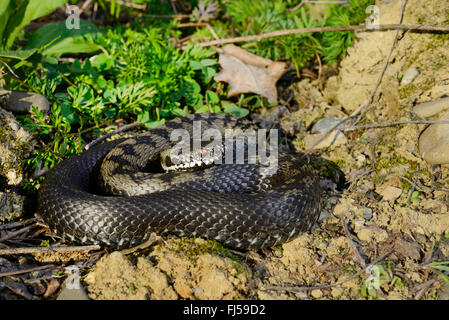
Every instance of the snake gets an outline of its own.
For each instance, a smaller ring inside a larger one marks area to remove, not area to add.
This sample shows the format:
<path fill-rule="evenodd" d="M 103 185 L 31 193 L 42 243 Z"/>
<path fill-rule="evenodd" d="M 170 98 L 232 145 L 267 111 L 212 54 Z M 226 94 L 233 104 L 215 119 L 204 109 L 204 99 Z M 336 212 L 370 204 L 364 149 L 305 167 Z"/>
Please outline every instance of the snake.
<path fill-rule="evenodd" d="M 148 240 L 152 234 L 194 238 L 198 237 L 218 241 L 225 247 L 242 250 L 272 247 L 286 242 L 311 229 L 318 218 L 321 206 L 321 191 L 319 177 L 305 158 L 289 152 L 278 152 L 278 161 L 275 173 L 262 170 L 267 164 L 250 162 L 248 156 L 239 164 L 236 160 L 236 143 L 230 142 L 232 163 L 220 161 L 198 160 L 194 151 L 184 157 L 183 162 L 168 160 L 166 154 L 175 154 L 172 150 L 181 143 L 172 137 L 177 128 L 195 137 L 194 123 L 200 123 L 202 132 L 211 128 L 225 134 L 227 130 L 245 132 L 255 125 L 249 120 L 222 113 L 206 113 L 202 114 L 191 114 L 168 121 L 163 125 L 132 137 L 117 139 L 97 144 L 85 151 L 64 160 L 49 171 L 39 189 L 37 206 L 38 214 L 51 231 L 63 239 L 82 244 L 97 244 L 116 249 L 124 249 L 136 246 Z M 202 142 L 199 153 L 210 152 Z M 223 146 L 219 140 L 215 146 Z M 248 150 L 248 142 L 243 146 Z"/>

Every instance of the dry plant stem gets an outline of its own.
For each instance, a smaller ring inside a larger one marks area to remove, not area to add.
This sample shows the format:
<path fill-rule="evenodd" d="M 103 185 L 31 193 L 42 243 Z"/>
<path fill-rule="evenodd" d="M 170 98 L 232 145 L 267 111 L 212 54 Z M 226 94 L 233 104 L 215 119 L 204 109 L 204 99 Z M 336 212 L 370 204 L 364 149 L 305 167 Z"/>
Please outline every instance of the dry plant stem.
<path fill-rule="evenodd" d="M 377 259 L 372 263 L 355 274 L 341 281 L 332 284 L 313 286 L 307 287 L 309 286 L 301 286 L 303 287 L 295 286 L 266 286 L 264 290 L 286 291 L 293 292 L 298 292 L 309 291 L 319 289 L 325 289 L 341 285 L 344 283 L 349 281 L 359 276 L 365 272 L 366 272 L 367 268 L 373 266 L 383 260 L 394 251 L 391 251 Z"/>
<path fill-rule="evenodd" d="M 85 150 L 87 150 L 93 146 L 110 137 L 118 133 L 129 130 L 133 128 L 138 127 L 143 125 L 144 124 L 140 122 L 136 122 L 131 124 L 125 125 L 109 133 L 104 135 L 97 139 L 91 142 L 85 146 Z"/>
<path fill-rule="evenodd" d="M 190 15 L 188 14 L 168 14 L 164 15 L 150 14 L 145 14 L 144 17 L 155 18 L 165 18 L 170 19 L 175 18 L 173 19 L 181 20 L 185 19 L 190 18 Z"/>
<path fill-rule="evenodd" d="M 354 31 L 358 30 L 363 31 L 370 31 L 401 30 L 432 32 L 449 32 L 449 26 L 430 25 L 410 24 L 389 24 L 379 25 L 377 29 L 370 28 L 363 24 L 361 25 L 326 27 L 305 28 L 299 29 L 295 29 L 281 30 L 258 35 L 247 36 L 215 40 L 198 43 L 197 46 L 201 47 L 205 47 L 213 45 L 219 45 L 233 43 L 253 41 L 260 41 L 266 39 L 282 36 L 307 33 L 344 31 Z"/>
<path fill-rule="evenodd" d="M 415 121 L 398 121 L 382 123 L 377 123 L 362 125 L 352 126 L 344 129 L 342 130 L 346 132 L 349 131 L 354 131 L 364 129 L 379 128 L 392 127 L 390 126 L 402 125 L 415 124 L 413 125 L 424 124 L 449 124 L 449 120 L 417 120 Z"/>
<path fill-rule="evenodd" d="M 0 242 L 3 242 L 13 238 L 16 236 L 29 231 L 31 229 L 37 226 L 38 225 L 34 224 L 33 225 L 26 227 L 23 228 L 19 230 L 12 232 L 8 233 L 7 235 L 2 238 L 0 238 Z"/>
<path fill-rule="evenodd" d="M 12 271 L 10 272 L 0 273 L 0 278 L 3 277 L 10 276 L 27 273 L 43 270 L 51 268 L 55 268 L 56 266 L 52 264 L 48 265 L 46 265 L 33 268 L 26 269 L 22 270 Z"/>
<path fill-rule="evenodd" d="M 190 22 L 186 23 L 182 23 L 176 26 L 176 28 L 180 28 L 193 27 L 199 27 L 206 26 L 209 24 L 202 22 Z"/>
<path fill-rule="evenodd" d="M 39 253 L 44 253 L 48 252 L 52 253 L 57 252 L 57 253 L 78 252 L 86 252 L 96 250 L 100 250 L 102 246 L 96 245 L 90 245 L 88 246 L 75 246 L 71 247 L 67 246 L 61 246 L 39 247 L 26 247 L 16 248 L 0 249 L 0 255 L 24 254 Z"/>
<path fill-rule="evenodd" d="M 0 225 L 0 230 L 5 230 L 20 227 L 24 226 L 33 222 L 36 222 L 37 220 L 37 218 L 32 218 L 19 222 L 11 222 L 6 224 Z"/>
<path fill-rule="evenodd" d="M 357 248 L 356 244 L 354 242 L 351 237 L 351 235 L 349 229 L 350 219 L 346 219 L 344 223 L 344 230 L 351 247 L 357 258 L 357 259 L 362 267 L 365 268 L 366 266 L 366 262 Z"/>

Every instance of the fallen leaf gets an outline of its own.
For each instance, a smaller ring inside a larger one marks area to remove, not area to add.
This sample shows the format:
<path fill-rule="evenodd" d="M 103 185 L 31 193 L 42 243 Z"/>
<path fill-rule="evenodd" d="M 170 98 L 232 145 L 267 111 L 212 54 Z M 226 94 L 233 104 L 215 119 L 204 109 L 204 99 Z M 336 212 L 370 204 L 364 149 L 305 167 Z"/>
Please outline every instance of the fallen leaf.
<path fill-rule="evenodd" d="M 275 62 L 269 59 L 266 59 L 251 53 L 236 46 L 231 44 L 224 47 L 223 53 L 220 53 L 219 60 L 222 70 L 214 77 L 215 81 L 223 81 L 230 84 L 230 88 L 228 97 L 250 92 L 259 94 L 267 98 L 270 103 L 277 103 L 277 90 L 275 84 L 285 72 L 287 67 L 286 63 L 280 62 Z"/>

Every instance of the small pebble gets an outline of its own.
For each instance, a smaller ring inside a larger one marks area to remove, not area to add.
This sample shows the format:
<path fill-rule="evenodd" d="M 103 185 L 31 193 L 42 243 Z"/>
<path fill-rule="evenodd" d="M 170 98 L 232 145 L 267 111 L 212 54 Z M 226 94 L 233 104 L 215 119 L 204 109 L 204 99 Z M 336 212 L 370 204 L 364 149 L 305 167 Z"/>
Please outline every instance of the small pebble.
<path fill-rule="evenodd" d="M 409 68 L 405 73 L 401 81 L 401 86 L 405 86 L 413 82 L 416 77 L 420 74 L 419 71 L 415 68 Z"/>
<path fill-rule="evenodd" d="M 363 218 L 368 221 L 372 219 L 373 215 L 373 210 L 370 208 L 364 208 Z"/>
<path fill-rule="evenodd" d="M 402 189 L 396 187 L 390 186 L 386 186 L 383 190 L 378 193 L 381 195 L 382 195 L 384 200 L 389 201 L 394 201 L 398 198 L 399 198 L 402 193 Z"/>
<path fill-rule="evenodd" d="M 316 123 L 313 127 L 311 131 L 312 134 L 318 133 L 322 133 L 327 132 L 335 126 L 342 120 L 336 117 L 328 117 L 318 120 Z M 343 128 L 345 124 L 339 125 L 339 129 Z"/>
<path fill-rule="evenodd" d="M 419 150 L 421 155 L 428 163 L 433 165 L 438 164 L 449 164 L 449 124 L 433 124 L 426 128 L 419 138 Z M 449 113 L 444 114 L 446 115 L 441 116 L 439 120 L 449 120 Z"/>
<path fill-rule="evenodd" d="M 443 98 L 436 100 L 416 105 L 413 109 L 414 113 L 418 115 L 419 117 L 424 118 L 430 117 L 437 114 L 442 111 L 449 109 L 449 97 L 445 97 L 447 98 Z"/>
<path fill-rule="evenodd" d="M 4 107 L 3 108 L 14 113 L 27 113 L 31 112 L 33 106 L 37 107 L 39 111 L 47 112 L 50 108 L 48 100 L 42 95 L 35 93 L 31 92 L 13 91 L 15 90 L 9 91 L 5 90 L 2 88 L 0 88 L 1 95 L 0 100 L 0 107 Z"/>
<path fill-rule="evenodd" d="M 312 149 L 321 149 L 326 148 L 330 146 L 337 146 L 342 145 L 347 143 L 347 139 L 343 133 L 339 130 L 335 130 L 330 134 L 322 141 L 319 141 L 328 133 L 321 133 L 309 135 L 306 136 L 303 141 L 306 149 L 314 148 Z"/>

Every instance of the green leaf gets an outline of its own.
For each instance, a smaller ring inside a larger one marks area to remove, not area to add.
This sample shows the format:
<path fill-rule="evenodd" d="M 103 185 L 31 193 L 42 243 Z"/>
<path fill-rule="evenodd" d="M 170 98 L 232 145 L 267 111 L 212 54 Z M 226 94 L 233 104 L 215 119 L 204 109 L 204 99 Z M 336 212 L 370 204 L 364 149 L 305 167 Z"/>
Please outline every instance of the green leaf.
<path fill-rule="evenodd" d="M 0 39 L 7 39 L 4 35 L 4 31 L 7 25 L 9 16 L 10 16 L 12 11 L 14 10 L 13 5 L 13 1 L 7 0 L 2 0 L 0 3 Z M 0 42 L 0 48 L 2 47 L 2 43 Z M 0 40 L 1 41 L 3 41 L 4 40 Z"/>
<path fill-rule="evenodd" d="M 27 59 L 35 53 L 38 49 L 39 48 L 33 48 L 35 49 L 22 50 L 10 51 L 12 50 L 6 51 L 0 51 L 0 57 L 16 59 L 22 60 L 26 60 Z"/>
<path fill-rule="evenodd" d="M 76 123 L 78 121 L 78 117 L 77 115 L 72 108 L 70 103 L 63 103 L 61 106 L 61 113 L 62 117 L 66 119 L 70 124 Z"/>
<path fill-rule="evenodd" d="M 239 118 L 247 116 L 249 114 L 249 110 L 244 108 L 241 108 L 237 106 L 234 104 L 227 104 L 224 108 L 224 112 L 227 113 L 232 114 Z"/>
<path fill-rule="evenodd" d="M 65 21 L 50 23 L 36 30 L 31 37 L 26 47 L 27 48 L 39 48 L 58 38 L 54 43 L 44 50 L 42 51 L 42 55 L 59 57 L 60 56 L 67 53 L 87 53 L 97 51 L 100 47 L 93 42 L 93 38 L 99 34 L 99 30 L 96 25 L 80 19 L 80 29 L 68 29 L 66 26 Z"/>
<path fill-rule="evenodd" d="M 215 65 L 217 64 L 217 61 L 213 59 L 203 59 L 200 64 L 204 67 Z"/>
<path fill-rule="evenodd" d="M 165 123 L 165 119 L 162 119 L 158 121 L 146 122 L 145 121 L 145 126 L 150 130 L 160 126 L 164 124 Z"/>
<path fill-rule="evenodd" d="M 190 67 L 194 70 L 198 70 L 203 68 L 203 66 L 200 62 L 196 61 L 190 61 Z"/>
<path fill-rule="evenodd" d="M 15 39 L 21 30 L 33 20 L 46 15 L 54 10 L 68 1 L 69 0 L 24 0 L 12 2 L 14 7 L 15 5 L 14 14 L 10 17 L 0 17 L 1 18 L 9 18 L 4 31 L 3 44 L 5 49 L 11 48 Z M 5 12 L 12 13 L 7 9 L 3 9 L 4 14 Z"/>
<path fill-rule="evenodd" d="M 206 92 L 206 102 L 214 105 L 219 103 L 219 98 L 216 94 L 215 92 L 208 90 Z"/>

